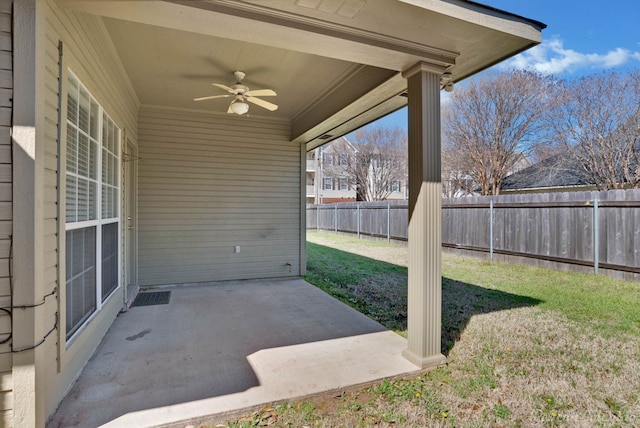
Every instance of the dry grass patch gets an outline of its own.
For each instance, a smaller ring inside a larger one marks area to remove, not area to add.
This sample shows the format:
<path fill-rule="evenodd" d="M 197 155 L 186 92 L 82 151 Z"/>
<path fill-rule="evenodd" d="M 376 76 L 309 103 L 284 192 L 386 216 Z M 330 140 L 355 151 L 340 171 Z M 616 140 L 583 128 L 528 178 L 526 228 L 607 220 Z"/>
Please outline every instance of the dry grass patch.
<path fill-rule="evenodd" d="M 489 424 L 498 424 L 500 420 L 521 426 L 638 426 L 640 411 L 640 352 L 637 337 L 625 335 L 615 338 L 604 338 L 586 325 L 580 325 L 557 313 L 529 307 L 474 316 L 450 354 L 447 367 L 456 381 L 442 386 L 441 392 L 452 409 L 452 417 L 456 417 L 463 426 Z M 459 412 L 471 402 L 477 403 L 483 411 Z"/>
<path fill-rule="evenodd" d="M 446 366 L 411 378 L 386 381 L 361 390 L 278 406 L 227 424 L 232 427 L 275 426 L 282 427 L 572 427 L 640 427 L 640 286 L 591 275 L 579 275 L 445 255 L 443 265 L 443 348 L 448 357 Z M 309 281 L 402 334 L 406 324 L 406 247 L 390 246 L 383 242 L 360 241 L 335 235 L 311 234 L 309 238 Z"/>

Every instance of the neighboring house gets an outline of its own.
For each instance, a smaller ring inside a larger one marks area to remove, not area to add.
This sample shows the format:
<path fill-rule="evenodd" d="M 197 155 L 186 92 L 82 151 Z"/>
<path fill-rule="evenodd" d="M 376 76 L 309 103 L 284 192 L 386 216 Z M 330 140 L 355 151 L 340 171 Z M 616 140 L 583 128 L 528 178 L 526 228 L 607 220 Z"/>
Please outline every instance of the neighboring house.
<path fill-rule="evenodd" d="M 458 197 L 478 196 L 482 193 L 478 184 L 467 172 L 453 169 L 443 165 L 443 178 L 442 189 L 443 197 L 449 198 Z M 512 167 L 507 173 L 505 177 L 509 177 L 516 173 L 525 169 L 532 165 L 531 161 L 522 152 L 516 153 L 516 159 Z M 443 164 L 447 161 L 444 159 Z M 504 186 L 500 188 L 505 189 Z"/>
<path fill-rule="evenodd" d="M 516 154 L 516 159 L 512 167 L 507 173 L 507 177 L 520 171 L 531 166 L 532 162 L 528 159 L 524 153 L 520 152 Z"/>
<path fill-rule="evenodd" d="M 501 188 L 501 193 L 524 193 L 547 192 L 591 190 L 597 189 L 595 185 L 574 157 L 567 153 L 561 153 L 549 157 L 539 162 L 510 175 L 503 180 Z"/>
<path fill-rule="evenodd" d="M 354 145 L 345 137 L 341 137 L 315 149 L 319 155 L 318 170 L 319 184 L 317 203 L 352 202 L 356 200 L 356 192 L 355 185 L 347 176 L 336 173 L 347 165 L 357 151 Z"/>
<path fill-rule="evenodd" d="M 482 190 L 475 180 L 467 171 L 454 168 L 451 163 L 447 164 L 450 160 L 447 156 L 443 156 L 442 165 L 442 196 L 446 198 L 458 198 L 470 196 L 480 196 Z M 507 173 L 506 178 L 532 165 L 531 161 L 521 152 L 516 153 L 516 159 L 511 168 Z"/>
<path fill-rule="evenodd" d="M 314 204 L 320 204 L 342 202 L 356 202 L 356 187 L 352 177 L 345 173 L 346 165 L 353 160 L 358 148 L 345 137 L 341 137 L 307 153 L 307 203 Z M 407 177 L 392 181 L 389 195 L 386 200 L 404 200 L 408 198 Z"/>
<path fill-rule="evenodd" d="M 409 249 L 412 260 L 421 260 L 420 269 L 409 266 L 408 346 L 403 355 L 421 368 L 442 364 L 440 314 L 440 185 L 434 153 L 440 153 L 440 137 L 437 128 L 442 73 L 450 73 L 453 81 L 465 78 L 539 43 L 543 24 L 468 1 L 453 2 L 405 0 L 374 2 L 281 1 L 158 1 L 8 0 L 0 3 L 0 361 L 0 427 L 43 427 L 90 357 L 121 309 L 126 309 L 140 287 L 255 278 L 299 277 L 305 274 L 305 186 L 307 153 L 330 139 L 344 135 L 409 103 L 409 159 L 416 163 L 409 178 L 414 207 L 411 215 Z M 210 83 L 233 84 L 233 70 L 245 70 L 244 85 L 275 90 L 278 109 L 270 112 L 253 103 L 246 115 L 226 114 L 233 97 L 194 102 L 194 98 L 225 93 Z M 403 22 L 402 26 L 379 23 Z"/>
<path fill-rule="evenodd" d="M 320 168 L 319 158 L 319 147 L 306 153 L 306 168 L 305 172 L 306 204 L 313 204 L 318 203 L 319 199 L 318 194 L 318 189 L 322 187 L 318 181 L 320 176 L 318 172 Z"/>

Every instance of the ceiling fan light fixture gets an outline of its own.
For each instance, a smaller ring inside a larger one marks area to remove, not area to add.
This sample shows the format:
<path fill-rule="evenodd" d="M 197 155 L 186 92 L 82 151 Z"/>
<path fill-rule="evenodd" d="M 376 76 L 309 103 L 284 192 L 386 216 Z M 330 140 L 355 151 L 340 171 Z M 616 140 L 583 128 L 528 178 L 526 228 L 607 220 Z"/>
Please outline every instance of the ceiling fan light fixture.
<path fill-rule="evenodd" d="M 221 98 L 236 97 L 229 106 L 227 112 L 239 115 L 247 114 L 249 107 L 248 102 L 270 111 L 278 110 L 278 106 L 259 97 L 268 97 L 277 95 L 275 91 L 271 89 L 265 89 L 251 90 L 246 86 L 241 83 L 243 78 L 245 77 L 245 73 L 237 70 L 234 74 L 237 82 L 230 87 L 226 85 L 218 83 L 212 83 L 212 85 L 228 93 L 225 94 L 200 97 L 192 99 L 195 101 L 203 101 Z"/>
<path fill-rule="evenodd" d="M 249 108 L 248 104 L 241 100 L 236 99 L 232 102 L 230 106 L 230 110 L 234 113 L 238 115 L 242 115 L 248 112 Z"/>

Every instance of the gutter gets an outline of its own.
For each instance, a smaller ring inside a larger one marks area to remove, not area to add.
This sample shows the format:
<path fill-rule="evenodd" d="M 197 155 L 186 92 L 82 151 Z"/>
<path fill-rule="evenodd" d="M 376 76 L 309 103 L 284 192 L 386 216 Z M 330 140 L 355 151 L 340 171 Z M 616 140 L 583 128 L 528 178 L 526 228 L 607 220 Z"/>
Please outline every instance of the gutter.
<path fill-rule="evenodd" d="M 483 9 L 488 10 L 523 20 L 535 26 L 539 30 L 547 29 L 547 25 L 539 21 L 535 20 L 513 13 L 487 5 L 478 2 L 473 0 L 458 0 L 467 4 L 483 8 Z"/>

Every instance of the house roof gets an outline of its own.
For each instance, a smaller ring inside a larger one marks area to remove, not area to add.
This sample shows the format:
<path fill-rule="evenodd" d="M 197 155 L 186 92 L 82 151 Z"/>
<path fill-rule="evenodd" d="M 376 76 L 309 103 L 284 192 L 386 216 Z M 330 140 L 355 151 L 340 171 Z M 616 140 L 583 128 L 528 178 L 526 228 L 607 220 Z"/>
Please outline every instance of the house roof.
<path fill-rule="evenodd" d="M 87 0 L 56 0 L 57 4 L 74 12 L 88 13 L 101 16 L 141 104 L 208 111 L 225 115 L 229 100 L 224 98 L 195 103 L 192 98 L 221 93 L 211 83 L 233 84 L 233 71 L 241 70 L 247 73 L 244 83 L 252 89 L 270 88 L 277 92 L 277 97 L 268 99 L 279 106 L 277 111 L 271 112 L 252 106 L 249 114 L 287 122 L 291 125 L 291 140 L 304 144 L 310 149 L 322 144 L 324 136 L 338 137 L 406 105 L 407 99 L 401 96 L 407 85 L 401 72 L 421 61 L 427 62 L 439 70 L 451 72 L 456 82 L 539 43 L 544 24 L 471 1 L 453 0 L 400 0 L 357 2 L 338 0 L 173 0 L 169 1 Z"/>
<path fill-rule="evenodd" d="M 343 136 L 326 143 L 323 147 L 323 152 L 328 153 L 344 153 L 347 148 L 352 154 L 358 151 L 354 144 L 345 137 Z"/>
<path fill-rule="evenodd" d="M 541 30 L 547 28 L 547 25 L 539 21 L 535 20 L 516 14 L 479 2 L 471 0 L 460 0 L 469 4 L 478 6 L 488 10 L 492 10 L 500 13 L 509 15 L 515 18 L 525 20 L 537 26 Z"/>
<path fill-rule="evenodd" d="M 502 181 L 501 191 L 511 191 L 527 189 L 544 188 L 569 187 L 590 185 L 594 184 L 584 170 L 574 158 L 564 152 L 550 157 L 521 170 L 507 177 Z"/>

